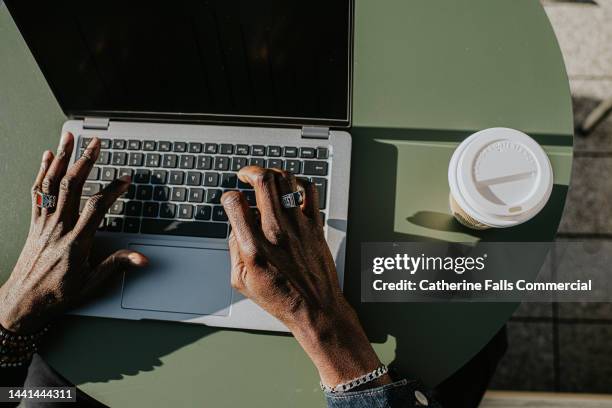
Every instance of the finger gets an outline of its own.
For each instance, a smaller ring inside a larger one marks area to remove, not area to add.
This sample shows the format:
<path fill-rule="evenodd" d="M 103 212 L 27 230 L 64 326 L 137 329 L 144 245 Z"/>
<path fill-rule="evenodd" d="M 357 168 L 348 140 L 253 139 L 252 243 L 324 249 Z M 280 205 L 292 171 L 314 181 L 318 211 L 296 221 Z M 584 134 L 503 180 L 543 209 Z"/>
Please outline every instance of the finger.
<path fill-rule="evenodd" d="M 281 200 L 276 180 L 277 173 L 269 169 L 265 169 L 255 166 L 248 166 L 243 168 L 238 172 L 238 176 L 242 182 L 251 184 L 255 191 L 257 206 L 261 215 L 261 219 L 262 229 L 265 236 L 271 243 L 278 244 L 281 239 L 291 226 L 284 208 L 281 204 Z"/>
<path fill-rule="evenodd" d="M 88 281 L 85 286 L 85 291 L 87 293 L 100 287 L 111 275 L 120 273 L 132 267 L 145 267 L 149 262 L 147 257 L 140 253 L 124 249 L 115 252 L 102 261 L 91 273 Z"/>
<path fill-rule="evenodd" d="M 93 237 L 99 225 L 109 208 L 117 199 L 117 198 L 127 190 L 130 184 L 130 176 L 123 176 L 114 180 L 99 193 L 89 198 L 82 213 L 79 218 L 74 229 L 74 234 L 83 235 L 87 237 Z"/>
<path fill-rule="evenodd" d="M 36 177 L 34 183 L 32 187 L 32 222 L 40 215 L 41 211 L 40 207 L 37 206 L 36 201 L 37 197 L 37 193 L 41 191 L 41 187 L 43 179 L 49 168 L 53 160 L 54 156 L 52 152 L 47 150 L 43 154 L 40 168 Z"/>
<path fill-rule="evenodd" d="M 244 263 L 241 257 L 239 247 L 238 241 L 233 230 L 230 234 L 228 241 L 231 269 L 231 286 L 235 289 L 241 292 L 245 289 L 244 278 Z"/>
<path fill-rule="evenodd" d="M 318 191 L 315 185 L 311 182 L 307 180 L 303 179 L 298 179 L 297 182 L 299 187 L 303 193 L 303 202 L 301 206 L 302 211 L 305 216 L 316 221 L 320 224 L 319 200 Z"/>
<path fill-rule="evenodd" d="M 81 156 L 67 171 L 64 177 L 61 179 L 56 214 L 57 217 L 62 217 L 67 224 L 69 228 L 72 228 L 78 218 L 78 210 L 83 186 L 94 164 L 98 157 L 100 149 L 100 140 L 95 136 L 90 142 Z"/>
<path fill-rule="evenodd" d="M 270 169 L 274 171 L 277 175 L 276 179 L 279 193 L 279 197 L 282 203 L 282 198 L 284 195 L 293 193 L 297 191 L 301 191 L 298 186 L 295 176 L 291 173 L 283 170 L 277 169 Z M 299 218 L 303 215 L 301 211 L 299 204 L 298 206 L 291 208 L 287 208 L 283 207 L 283 212 L 290 216 L 288 218 L 294 221 L 299 221 Z"/>
<path fill-rule="evenodd" d="M 223 194 L 221 201 L 232 227 L 232 232 L 236 238 L 239 246 L 241 256 L 246 262 L 253 262 L 260 251 L 265 241 L 261 229 L 256 223 L 252 213 L 245 198 L 242 193 L 235 191 L 228 191 Z"/>
<path fill-rule="evenodd" d="M 57 196 L 59 188 L 59 184 L 66 171 L 73 148 L 74 144 L 74 136 L 68 132 L 62 135 L 56 155 L 43 179 L 41 187 L 43 193 L 51 195 Z M 41 212 L 44 215 L 48 213 L 48 209 L 43 208 Z"/>

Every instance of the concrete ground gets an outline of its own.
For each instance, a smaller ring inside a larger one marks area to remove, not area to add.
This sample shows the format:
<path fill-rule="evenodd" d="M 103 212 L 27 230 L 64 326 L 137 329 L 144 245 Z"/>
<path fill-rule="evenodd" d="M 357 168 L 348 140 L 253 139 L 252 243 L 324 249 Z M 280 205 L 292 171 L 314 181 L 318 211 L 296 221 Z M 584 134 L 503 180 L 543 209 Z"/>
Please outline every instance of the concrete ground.
<path fill-rule="evenodd" d="M 612 394 L 612 303 L 573 304 L 523 304 L 508 324 L 509 349 L 491 385 L 491 389 Z M 603 99 L 612 98 L 612 0 L 582 0 L 568 1 L 542 0 L 557 35 L 567 68 L 573 97 L 575 120 L 577 124 Z M 558 236 L 559 240 L 569 239 L 591 241 L 595 244 L 612 245 L 612 114 L 591 135 L 575 137 L 575 156 L 571 187 Z"/>

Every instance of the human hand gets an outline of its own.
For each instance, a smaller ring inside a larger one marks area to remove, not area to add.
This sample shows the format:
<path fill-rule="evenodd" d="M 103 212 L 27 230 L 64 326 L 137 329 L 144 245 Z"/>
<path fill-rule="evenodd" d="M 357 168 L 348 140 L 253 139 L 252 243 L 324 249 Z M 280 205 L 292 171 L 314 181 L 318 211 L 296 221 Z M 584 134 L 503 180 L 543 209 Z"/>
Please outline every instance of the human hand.
<path fill-rule="evenodd" d="M 95 233 L 105 214 L 114 201 L 127 189 L 130 183 L 129 178 L 120 178 L 113 181 L 101 192 L 89 198 L 83 212 L 79 216 L 79 206 L 83 186 L 100 152 L 100 141 L 94 137 L 81 157 L 68 169 L 68 165 L 74 146 L 74 138 L 69 132 L 62 136 L 56 157 L 49 151 L 44 152 L 41 166 L 32 189 L 33 206 L 29 234 L 18 261 L 9 278 L 0 289 L 0 325 L 11 332 L 20 333 L 32 333 L 41 329 L 55 316 L 66 308 L 84 299 L 110 275 L 131 266 L 145 266 L 148 260 L 142 255 L 133 251 L 121 250 L 114 253 L 97 265 L 90 265 L 90 254 Z M 57 196 L 57 207 L 54 211 L 35 206 L 35 195 L 37 191 Z"/>
<path fill-rule="evenodd" d="M 236 191 L 226 192 L 222 197 L 222 202 L 232 226 L 229 243 L 232 268 L 231 275 L 232 286 L 277 318 L 289 328 L 317 367 L 322 380 L 326 385 L 335 385 L 358 377 L 379 367 L 380 363 L 367 338 L 352 307 L 347 302 L 341 291 L 333 258 L 326 243 L 319 213 L 317 191 L 312 184 L 299 180 L 299 186 L 294 176 L 284 171 L 250 166 L 239 171 L 238 176 L 243 182 L 251 184 L 255 190 L 257 206 L 261 215 L 260 221 L 251 212 L 243 195 Z M 303 191 L 304 201 L 299 208 L 283 208 L 281 196 L 299 190 Z M 390 383 L 390 377 L 386 375 L 369 386 Z"/>

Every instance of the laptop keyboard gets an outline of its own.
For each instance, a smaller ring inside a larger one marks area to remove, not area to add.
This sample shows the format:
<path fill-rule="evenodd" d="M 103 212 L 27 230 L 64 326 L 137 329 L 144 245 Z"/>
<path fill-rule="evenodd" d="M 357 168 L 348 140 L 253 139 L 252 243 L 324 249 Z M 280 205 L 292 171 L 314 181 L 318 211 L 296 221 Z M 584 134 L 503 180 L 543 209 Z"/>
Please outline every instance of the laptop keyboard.
<path fill-rule="evenodd" d="M 251 208 L 256 206 L 255 193 L 251 186 L 237 179 L 237 171 L 248 165 L 283 169 L 312 182 L 318 189 L 320 214 L 324 220 L 325 215 L 329 170 L 329 153 L 327 147 L 272 146 L 241 144 L 128 140 L 122 139 L 101 139 L 101 149 L 99 157 L 84 186 L 81 202 L 81 211 L 89 197 L 99 192 L 111 181 L 124 175 L 132 176 L 132 183 L 129 189 L 110 209 L 99 229 L 110 232 L 136 233 L 215 238 L 227 238 L 229 231 L 228 219 L 220 202 L 221 195 L 228 190 L 242 191 Z M 92 138 L 80 137 L 79 146 L 81 155 Z"/>

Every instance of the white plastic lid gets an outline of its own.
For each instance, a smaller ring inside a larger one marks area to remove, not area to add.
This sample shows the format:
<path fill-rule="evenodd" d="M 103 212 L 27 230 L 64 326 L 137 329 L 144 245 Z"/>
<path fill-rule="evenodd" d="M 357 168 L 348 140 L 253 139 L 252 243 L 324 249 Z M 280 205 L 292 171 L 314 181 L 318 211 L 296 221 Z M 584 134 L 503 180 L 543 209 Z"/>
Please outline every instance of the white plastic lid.
<path fill-rule="evenodd" d="M 517 130 L 506 128 L 490 128 L 478 132 L 468 137 L 457 147 L 450 161 L 448 177 L 451 193 L 457 203 L 466 213 L 477 221 L 490 226 L 500 228 L 513 226 L 525 222 L 534 216 L 544 207 L 550 196 L 553 184 L 552 168 L 549 159 L 539 144 L 527 135 Z"/>

